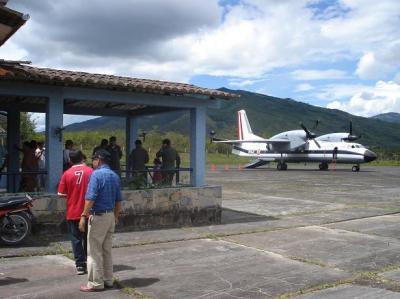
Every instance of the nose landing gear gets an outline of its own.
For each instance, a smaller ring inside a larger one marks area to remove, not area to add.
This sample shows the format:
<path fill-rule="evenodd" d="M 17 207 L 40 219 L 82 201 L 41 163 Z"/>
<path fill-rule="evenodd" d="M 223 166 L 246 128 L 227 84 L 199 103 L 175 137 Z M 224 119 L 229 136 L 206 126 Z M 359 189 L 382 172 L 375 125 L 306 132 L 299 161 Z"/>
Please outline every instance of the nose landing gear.
<path fill-rule="evenodd" d="M 322 170 L 328 170 L 328 163 L 324 162 L 319 164 L 319 169 Z"/>
<path fill-rule="evenodd" d="M 277 166 L 277 170 L 287 170 L 287 164 L 283 162 L 278 162 Z"/>
<path fill-rule="evenodd" d="M 360 170 L 360 166 L 359 165 L 355 165 L 352 167 L 352 171 L 355 172 L 359 172 Z"/>

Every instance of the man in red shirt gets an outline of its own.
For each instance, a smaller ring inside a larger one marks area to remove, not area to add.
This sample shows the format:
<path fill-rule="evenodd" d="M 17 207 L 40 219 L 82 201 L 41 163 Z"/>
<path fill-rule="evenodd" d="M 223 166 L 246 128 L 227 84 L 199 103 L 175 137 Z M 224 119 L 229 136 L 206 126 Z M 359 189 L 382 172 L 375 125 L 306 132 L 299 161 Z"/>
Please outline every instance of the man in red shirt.
<path fill-rule="evenodd" d="M 71 150 L 69 154 L 70 161 L 73 163 L 72 167 L 65 171 L 60 181 L 58 189 L 58 195 L 66 197 L 66 215 L 68 231 L 71 239 L 73 252 L 76 264 L 77 274 L 81 275 L 86 273 L 87 243 L 86 232 L 82 233 L 79 229 L 79 222 L 84 209 L 85 199 L 89 179 L 93 171 L 93 169 L 87 166 L 84 162 L 84 154 L 79 150 Z"/>

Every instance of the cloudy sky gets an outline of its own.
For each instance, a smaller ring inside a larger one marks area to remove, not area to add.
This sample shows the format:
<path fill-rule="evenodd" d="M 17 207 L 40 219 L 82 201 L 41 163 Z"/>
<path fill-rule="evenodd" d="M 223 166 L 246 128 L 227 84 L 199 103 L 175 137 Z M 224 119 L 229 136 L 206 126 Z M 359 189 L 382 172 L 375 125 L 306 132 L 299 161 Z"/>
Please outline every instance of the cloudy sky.
<path fill-rule="evenodd" d="M 218 88 L 223 86 L 233 89 L 242 89 L 285 98 L 291 98 L 324 107 L 341 109 L 357 115 L 368 116 L 386 112 L 400 112 L 400 0 L 176 0 L 67 0 L 9 0 L 8 7 L 27 13 L 32 18 L 0 50 L 0 58 L 30 60 L 36 65 L 49 67 L 192 83 L 203 87 Z"/>

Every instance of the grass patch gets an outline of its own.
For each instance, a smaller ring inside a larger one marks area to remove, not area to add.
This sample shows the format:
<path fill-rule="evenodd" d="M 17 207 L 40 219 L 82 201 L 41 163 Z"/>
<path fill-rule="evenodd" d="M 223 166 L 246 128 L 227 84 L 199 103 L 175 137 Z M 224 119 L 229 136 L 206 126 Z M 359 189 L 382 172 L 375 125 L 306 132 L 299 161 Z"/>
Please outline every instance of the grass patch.
<path fill-rule="evenodd" d="M 139 299 L 150 299 L 152 298 L 148 296 L 143 294 L 135 289 L 124 285 L 119 280 L 114 278 L 114 285 L 124 293 Z"/>
<path fill-rule="evenodd" d="M 322 267 L 328 267 L 328 265 L 317 259 L 311 259 L 299 257 L 294 256 L 290 256 L 287 258 L 301 262 L 312 265 L 316 265 Z"/>

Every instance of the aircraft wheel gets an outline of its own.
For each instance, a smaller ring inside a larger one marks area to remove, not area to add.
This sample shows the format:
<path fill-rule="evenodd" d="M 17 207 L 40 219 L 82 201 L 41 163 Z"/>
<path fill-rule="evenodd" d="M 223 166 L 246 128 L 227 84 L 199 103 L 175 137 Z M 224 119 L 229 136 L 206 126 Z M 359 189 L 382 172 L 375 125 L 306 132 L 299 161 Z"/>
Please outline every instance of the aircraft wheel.
<path fill-rule="evenodd" d="M 328 170 L 328 164 L 326 163 L 320 163 L 319 165 L 319 169 L 322 170 Z"/>
<path fill-rule="evenodd" d="M 352 167 L 352 171 L 354 172 L 358 172 L 360 169 L 361 168 L 357 165 L 356 165 Z"/>
<path fill-rule="evenodd" d="M 282 170 L 282 165 L 283 164 L 279 163 L 277 165 L 277 170 Z"/>
<path fill-rule="evenodd" d="M 282 166 L 282 170 L 287 170 L 288 167 L 286 163 L 283 163 Z"/>

